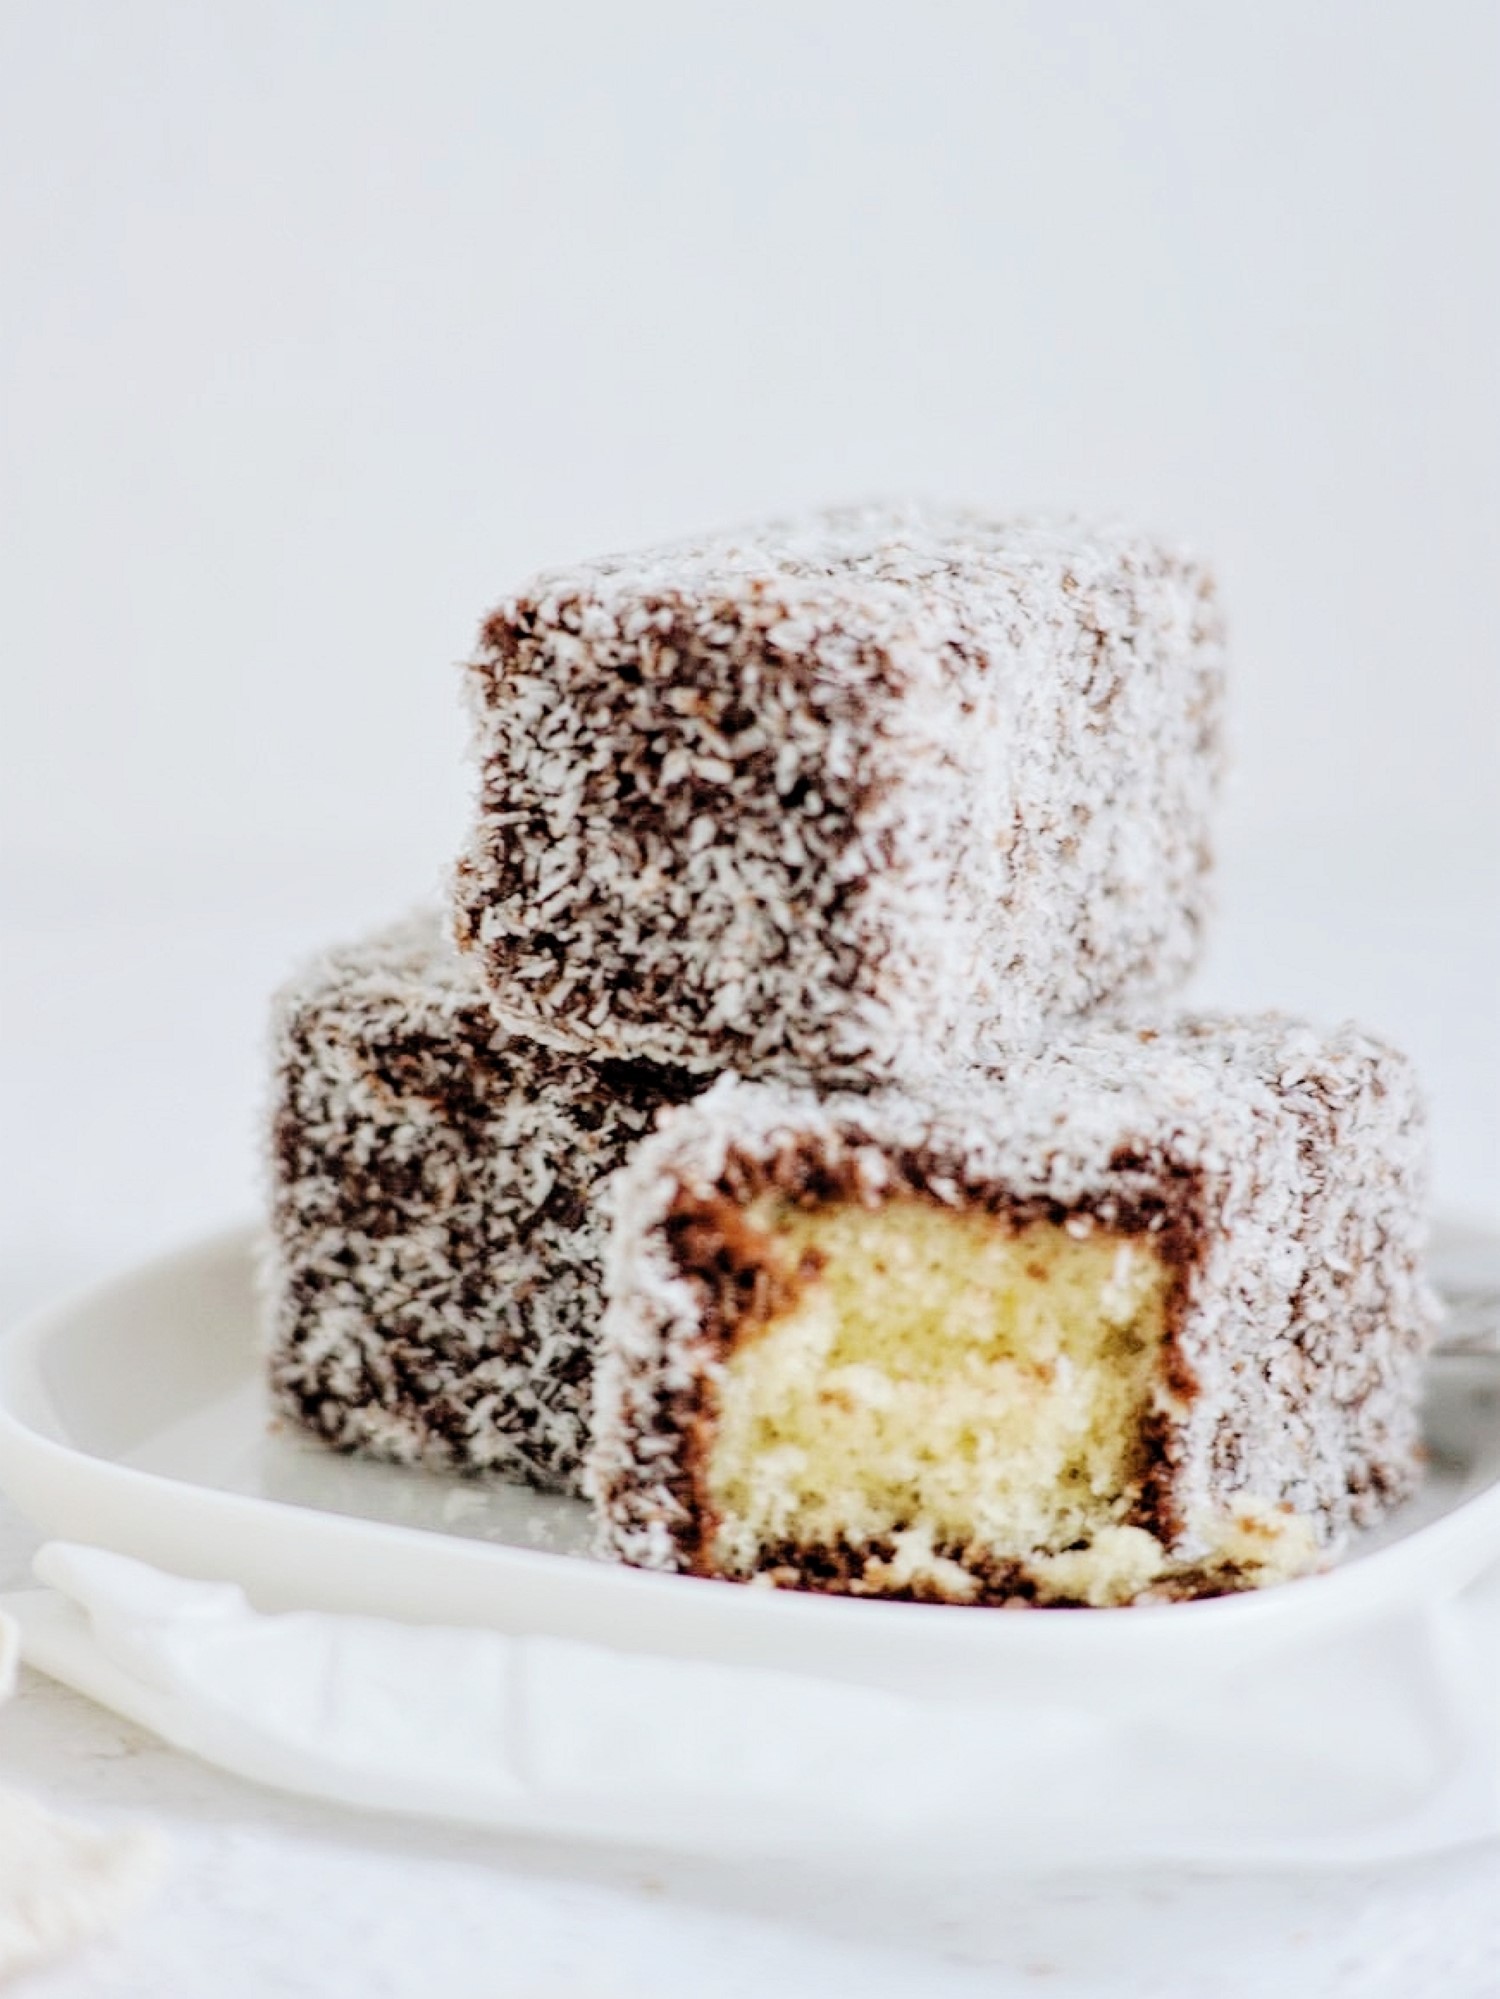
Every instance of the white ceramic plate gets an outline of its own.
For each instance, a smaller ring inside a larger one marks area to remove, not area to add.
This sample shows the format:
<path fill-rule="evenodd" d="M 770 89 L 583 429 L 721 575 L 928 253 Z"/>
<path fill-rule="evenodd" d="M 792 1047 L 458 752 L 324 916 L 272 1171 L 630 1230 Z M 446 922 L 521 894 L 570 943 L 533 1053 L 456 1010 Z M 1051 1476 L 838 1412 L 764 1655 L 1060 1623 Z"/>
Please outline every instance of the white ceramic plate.
<path fill-rule="evenodd" d="M 102 1545 L 186 1575 L 235 1580 L 264 1608 L 316 1607 L 565 1636 L 642 1651 L 763 1663 L 877 1684 L 933 1689 L 1026 1688 L 1180 1668 L 1193 1657 L 1245 1655 L 1454 1591 L 1500 1554 L 1500 1359 L 1440 1359 L 1434 1363 L 1427 1423 L 1433 1465 L 1424 1492 L 1325 1574 L 1246 1596 L 1130 1610 L 1019 1613 L 822 1598 L 633 1572 L 590 1559 L 588 1518 L 578 1502 L 337 1458 L 309 1439 L 271 1430 L 258 1379 L 252 1233 L 244 1231 L 192 1246 L 30 1318 L 0 1344 L 0 1483 L 44 1535 Z M 1470 1236 L 1463 1246 L 1465 1282 L 1491 1281 L 1500 1267 L 1500 1239 Z"/>

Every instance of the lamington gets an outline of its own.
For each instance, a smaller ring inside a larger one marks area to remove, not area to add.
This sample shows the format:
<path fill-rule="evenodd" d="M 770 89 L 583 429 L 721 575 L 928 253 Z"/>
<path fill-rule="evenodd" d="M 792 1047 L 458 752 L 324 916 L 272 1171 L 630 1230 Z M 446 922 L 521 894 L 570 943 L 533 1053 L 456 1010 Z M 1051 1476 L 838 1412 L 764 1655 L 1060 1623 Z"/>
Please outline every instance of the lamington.
<path fill-rule="evenodd" d="M 1418 1396 L 1435 1309 L 1423 1277 L 1425 1118 L 1406 1059 L 1353 1026 L 1324 1035 L 1283 1016 L 1090 1026 L 991 1079 L 856 1096 L 727 1079 L 664 1121 L 616 1177 L 588 1483 L 600 1506 L 606 1552 L 640 1567 L 816 1591 L 976 1605 L 1107 1605 L 1227 1594 L 1309 1571 L 1416 1486 L 1420 1467 Z"/>
<path fill-rule="evenodd" d="M 595 1191 L 665 1104 L 692 1094 L 704 1081 L 642 1061 L 587 1061 L 513 1038 L 495 1025 L 475 976 L 435 910 L 322 959 L 281 993 L 275 1005 L 271 1228 L 266 1272 L 270 1377 L 276 1407 L 336 1447 L 395 1461 L 474 1471 L 570 1492 L 578 1483 L 599 1317 L 603 1230 Z"/>
<path fill-rule="evenodd" d="M 1193 964 L 1208 893 L 1209 821 L 1220 762 L 1222 631 L 1211 574 L 1194 557 L 1127 530 L 992 519 L 955 509 L 849 508 L 543 575 L 492 613 L 467 674 L 480 776 L 477 817 L 456 874 L 456 932 L 480 965 L 501 1024 L 564 1050 L 815 1084 L 901 1082 L 972 1061 L 993 1063 L 1102 1008 L 1162 1002 Z"/>

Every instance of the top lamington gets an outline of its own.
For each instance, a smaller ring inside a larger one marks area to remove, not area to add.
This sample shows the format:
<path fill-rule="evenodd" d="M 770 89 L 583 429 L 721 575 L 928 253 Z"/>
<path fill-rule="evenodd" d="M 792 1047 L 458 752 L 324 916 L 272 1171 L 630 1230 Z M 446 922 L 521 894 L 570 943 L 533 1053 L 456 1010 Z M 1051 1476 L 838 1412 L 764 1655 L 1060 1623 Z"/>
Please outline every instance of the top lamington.
<path fill-rule="evenodd" d="M 695 1069 L 863 1084 L 1003 1059 L 1070 1020 L 1165 999 L 1191 969 L 1204 918 L 1219 750 L 1223 639 L 1210 574 L 1194 557 L 1126 529 L 991 518 L 956 509 L 844 509 L 541 576 L 490 615 L 469 672 L 480 783 L 476 821 L 455 881 L 459 940 L 476 953 L 500 1022 L 515 1031 L 601 1057 L 646 1057 Z"/>

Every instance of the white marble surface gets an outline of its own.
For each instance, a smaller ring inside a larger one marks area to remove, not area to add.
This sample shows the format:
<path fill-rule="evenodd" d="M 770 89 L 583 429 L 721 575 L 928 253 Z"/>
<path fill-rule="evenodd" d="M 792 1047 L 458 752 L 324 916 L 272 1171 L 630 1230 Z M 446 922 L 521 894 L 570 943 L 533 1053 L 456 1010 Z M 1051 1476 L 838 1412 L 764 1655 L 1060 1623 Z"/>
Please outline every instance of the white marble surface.
<path fill-rule="evenodd" d="M 853 1879 L 837 1868 L 791 1870 L 568 1848 L 325 1809 L 259 1790 L 196 1764 L 61 1689 L 30 1678 L 0 1716 L 0 1776 L 63 1809 L 156 1824 L 170 1845 L 165 1887 L 121 1935 L 34 1980 L 39 1999 L 242 1999 L 281 1994 L 337 1999 L 406 1999 L 457 1989 L 512 1999 L 735 1999 L 740 1995 L 1035 1995 L 1040 1999 L 1301 1999 L 1487 1999 L 1500 1990 L 1500 1854 L 1486 1849 L 1406 1868 L 1295 1877 L 1150 1874 L 1024 1882 L 990 1877 L 982 1857 L 936 1892 L 901 1877 Z M 128 910 L 38 894 L 14 913 L 5 960 L 7 1126 L 0 1310 L 7 1317 L 48 1294 L 243 1214 L 255 1199 L 254 1126 L 265 990 L 303 948 L 387 912 L 379 886 L 303 882 L 237 898 L 183 889 Z M 1462 1190 L 1486 1155 L 1484 1092 L 1462 1124 L 1463 1074 L 1438 1074 L 1450 1108 L 1447 1183 Z M 0 1502 L 0 1585 L 23 1580 L 32 1542 L 27 1526 Z M 1245 900 L 1222 976 L 1232 986 L 1239 959 L 1269 983 Z M 1458 927 L 1449 962 L 1487 969 L 1494 944 Z M 1373 991 L 1380 967 L 1367 953 L 1361 977 Z M 1282 976 L 1307 983 L 1309 958 Z"/>

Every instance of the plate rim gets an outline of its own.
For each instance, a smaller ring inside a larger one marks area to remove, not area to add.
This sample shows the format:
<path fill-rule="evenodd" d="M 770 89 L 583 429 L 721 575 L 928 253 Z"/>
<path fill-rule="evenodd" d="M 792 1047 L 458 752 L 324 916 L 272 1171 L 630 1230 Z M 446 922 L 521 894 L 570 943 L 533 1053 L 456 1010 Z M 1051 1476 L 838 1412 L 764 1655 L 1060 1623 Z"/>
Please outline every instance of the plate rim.
<path fill-rule="evenodd" d="M 1441 1515 L 1387 1545 L 1320 1574 L 1241 1594 L 1197 1601 L 1078 1610 L 1046 1615 L 984 1615 L 979 1607 L 886 1602 L 737 1586 L 716 1580 L 655 1573 L 561 1553 L 334 1511 L 311 1502 L 244 1493 L 134 1466 L 49 1433 L 32 1412 L 49 1404 L 39 1360 L 49 1340 L 86 1313 L 98 1313 L 124 1285 L 181 1284 L 197 1267 L 222 1269 L 233 1259 L 250 1285 L 263 1224 L 244 1222 L 194 1237 L 68 1291 L 24 1313 L 0 1334 L 0 1487 L 35 1528 L 55 1539 L 34 1505 L 37 1486 L 63 1478 L 84 1491 L 125 1493 L 151 1509 L 179 1510 L 188 1494 L 201 1520 L 265 1523 L 280 1541 L 311 1514 L 323 1538 L 365 1551 L 390 1542 L 412 1557 L 441 1544 L 448 1560 L 491 1570 L 497 1585 L 508 1573 L 543 1590 L 550 1583 L 579 1586 L 605 1603 L 628 1602 L 649 1623 L 653 1606 L 674 1611 L 673 1624 L 780 1626 L 787 1644 L 831 1634 L 902 1637 L 903 1652 L 943 1631 L 952 1635 L 939 1649 L 951 1650 L 962 1632 L 962 1651 L 1012 1659 L 1118 1657 L 1123 1651 L 1170 1652 L 1188 1640 L 1260 1645 L 1388 1613 L 1398 1600 L 1440 1601 L 1456 1593 L 1500 1556 L 1500 1475 Z"/>

